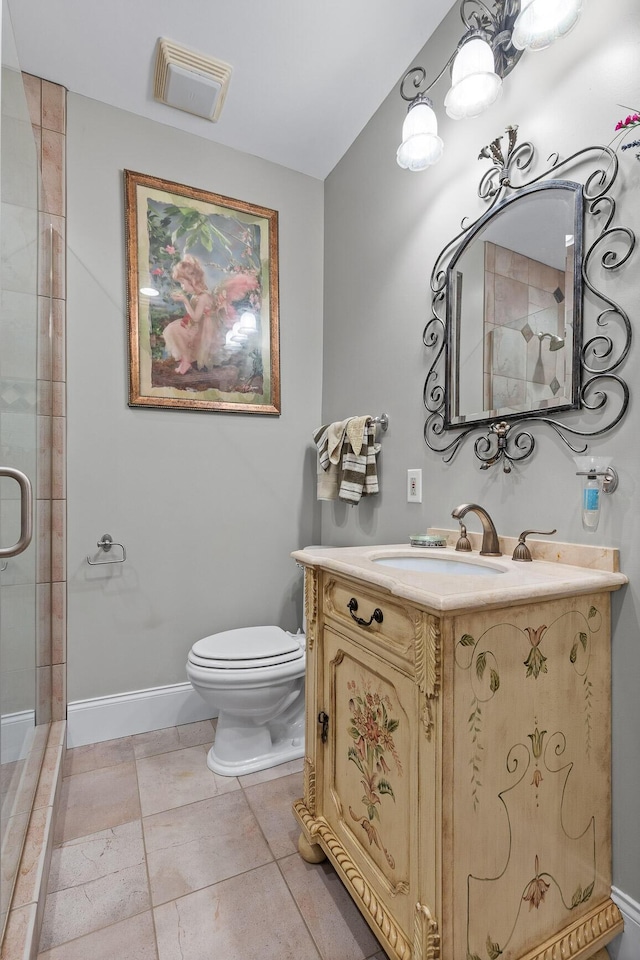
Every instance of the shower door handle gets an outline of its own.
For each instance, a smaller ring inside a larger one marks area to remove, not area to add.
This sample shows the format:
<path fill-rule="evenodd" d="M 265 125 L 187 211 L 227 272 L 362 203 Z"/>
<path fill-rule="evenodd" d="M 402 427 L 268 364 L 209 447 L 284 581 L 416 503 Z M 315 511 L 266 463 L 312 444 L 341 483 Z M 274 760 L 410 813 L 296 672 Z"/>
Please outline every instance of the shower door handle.
<path fill-rule="evenodd" d="M 16 556 L 26 550 L 32 540 L 32 509 L 33 499 L 31 481 L 22 471 L 8 467 L 0 467 L 0 477 L 5 477 L 16 480 L 20 487 L 21 497 L 21 511 L 20 534 L 19 540 L 12 546 L 4 548 L 0 547 L 0 557 L 5 558 Z"/>

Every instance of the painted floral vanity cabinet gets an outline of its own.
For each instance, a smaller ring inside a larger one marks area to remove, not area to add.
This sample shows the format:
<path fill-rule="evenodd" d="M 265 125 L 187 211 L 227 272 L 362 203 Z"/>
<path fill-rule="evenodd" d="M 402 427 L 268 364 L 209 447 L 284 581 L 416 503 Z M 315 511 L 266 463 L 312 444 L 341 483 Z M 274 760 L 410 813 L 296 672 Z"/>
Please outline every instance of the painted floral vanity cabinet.
<path fill-rule="evenodd" d="M 613 550 L 597 569 L 555 562 L 514 563 L 508 555 L 495 562 L 496 576 L 429 575 L 379 566 L 371 558 L 390 551 L 409 553 L 405 548 L 310 549 L 293 554 L 305 566 L 307 633 L 307 713 L 304 797 L 293 806 L 301 827 L 300 854 L 312 863 L 328 857 L 390 958 L 397 960 L 557 960 L 606 956 L 603 946 L 622 930 L 622 918 L 610 895 L 610 593 L 625 582 Z"/>

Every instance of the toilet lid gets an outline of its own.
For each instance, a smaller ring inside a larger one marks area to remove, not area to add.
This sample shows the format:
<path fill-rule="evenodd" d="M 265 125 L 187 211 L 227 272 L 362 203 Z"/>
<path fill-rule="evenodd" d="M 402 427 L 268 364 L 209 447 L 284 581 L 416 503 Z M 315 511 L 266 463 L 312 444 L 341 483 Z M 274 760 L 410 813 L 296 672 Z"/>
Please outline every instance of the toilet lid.
<path fill-rule="evenodd" d="M 203 662 L 219 668 L 244 668 L 276 665 L 300 659 L 304 656 L 304 636 L 290 634 L 276 626 L 261 626 L 249 628 L 242 628 L 213 634 L 198 641 L 193 645 L 190 656 L 192 662 Z"/>

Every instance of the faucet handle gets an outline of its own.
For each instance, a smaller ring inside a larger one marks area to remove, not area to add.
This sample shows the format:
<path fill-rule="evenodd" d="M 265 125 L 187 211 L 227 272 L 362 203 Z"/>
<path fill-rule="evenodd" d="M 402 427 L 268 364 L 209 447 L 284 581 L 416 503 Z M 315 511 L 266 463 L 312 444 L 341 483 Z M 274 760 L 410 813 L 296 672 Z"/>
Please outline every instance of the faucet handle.
<path fill-rule="evenodd" d="M 548 532 L 532 530 L 526 530 L 520 534 L 519 540 L 514 550 L 512 558 L 515 561 L 523 561 L 528 562 L 533 561 L 528 547 L 525 542 L 527 536 L 531 534 L 537 534 L 546 536 L 550 536 L 556 533 L 556 529 Z"/>
<path fill-rule="evenodd" d="M 467 535 L 467 530 L 465 524 L 460 520 L 460 535 L 455 547 L 456 551 L 469 552 L 473 549 L 472 548 L 470 541 Z"/>

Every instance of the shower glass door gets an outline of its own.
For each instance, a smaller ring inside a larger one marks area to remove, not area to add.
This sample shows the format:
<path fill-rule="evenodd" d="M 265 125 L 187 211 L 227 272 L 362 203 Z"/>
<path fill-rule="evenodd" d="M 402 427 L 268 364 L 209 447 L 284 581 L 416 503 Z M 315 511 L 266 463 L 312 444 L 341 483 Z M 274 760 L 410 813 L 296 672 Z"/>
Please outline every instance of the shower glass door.
<path fill-rule="evenodd" d="M 0 467 L 19 471 L 29 479 L 36 497 L 46 496 L 47 428 L 50 424 L 45 373 L 38 383 L 38 364 L 43 365 L 48 347 L 46 325 L 40 336 L 42 350 L 38 356 L 38 212 L 39 164 L 31 121 L 13 39 L 7 4 L 2 10 L 2 51 L 0 137 Z M 38 551 L 35 536 L 26 550 L 15 555 L 0 557 L 0 833 L 2 868 L 0 894 L 0 934 L 4 928 L 42 759 L 46 727 L 37 729 L 37 674 L 36 651 L 37 621 L 37 591 L 48 586 L 37 581 L 49 575 L 41 556 L 38 570 Z M 0 550 L 11 547 L 21 538 L 21 488 L 14 478 L 0 475 Z"/>

